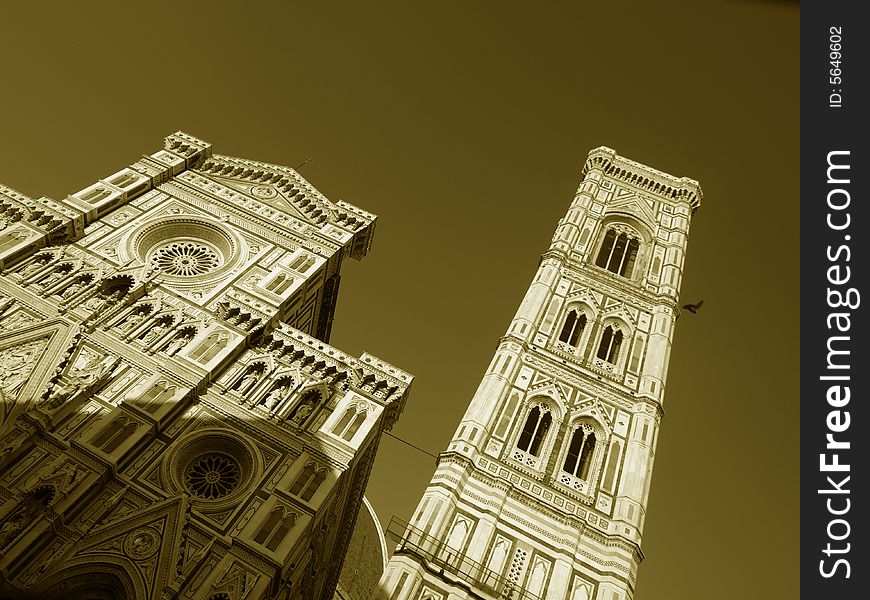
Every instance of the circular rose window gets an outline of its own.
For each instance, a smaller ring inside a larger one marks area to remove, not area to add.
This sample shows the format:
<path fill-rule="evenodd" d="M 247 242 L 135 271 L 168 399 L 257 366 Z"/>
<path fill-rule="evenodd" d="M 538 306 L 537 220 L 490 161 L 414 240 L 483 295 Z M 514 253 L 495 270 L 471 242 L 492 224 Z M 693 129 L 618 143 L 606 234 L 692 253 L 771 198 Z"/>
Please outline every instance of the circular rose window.
<path fill-rule="evenodd" d="M 243 435 L 223 429 L 206 428 L 184 436 L 167 451 L 162 467 L 164 481 L 173 492 L 187 491 L 200 511 L 221 511 L 235 507 L 263 473 L 263 458 L 256 446 Z"/>
<path fill-rule="evenodd" d="M 119 252 L 119 259 L 132 259 L 137 257 L 171 284 L 189 287 L 216 280 L 231 271 L 247 258 L 247 245 L 241 237 L 224 223 L 197 216 L 171 216 L 145 223 L 132 233 L 127 247 L 132 251 L 128 254 Z"/>
<path fill-rule="evenodd" d="M 190 277 L 205 274 L 221 266 L 220 254 L 214 249 L 204 243 L 191 241 L 175 241 L 159 247 L 153 251 L 149 259 L 152 266 L 160 271 L 169 275 Z"/>
<path fill-rule="evenodd" d="M 212 500 L 221 498 L 229 494 L 239 483 L 241 474 L 239 464 L 232 458 L 223 454 L 211 454 L 202 457 L 192 463 L 188 468 L 185 479 L 186 486 L 193 495 L 203 499 Z"/>

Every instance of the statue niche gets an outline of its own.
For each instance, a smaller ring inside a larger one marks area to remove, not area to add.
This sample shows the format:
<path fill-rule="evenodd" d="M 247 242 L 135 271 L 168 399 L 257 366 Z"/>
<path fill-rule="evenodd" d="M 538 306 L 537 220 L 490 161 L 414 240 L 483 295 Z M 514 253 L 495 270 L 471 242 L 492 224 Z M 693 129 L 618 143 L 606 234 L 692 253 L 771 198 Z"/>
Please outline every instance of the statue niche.
<path fill-rule="evenodd" d="M 171 316 L 167 315 L 159 318 L 148 328 L 137 337 L 146 345 L 150 345 L 157 341 L 162 336 L 168 332 L 173 320 Z"/>
<path fill-rule="evenodd" d="M 23 279 L 27 279 L 46 267 L 48 263 L 52 260 L 52 256 L 50 254 L 42 253 L 37 255 L 17 271 L 18 275 Z"/>
<path fill-rule="evenodd" d="M 242 375 L 230 389 L 244 395 L 252 390 L 264 373 L 265 367 L 261 364 L 256 364 L 247 367 Z"/>
<path fill-rule="evenodd" d="M 44 487 L 28 495 L 24 500 L 9 516 L 5 518 L 0 526 L 0 552 L 12 544 L 30 526 L 49 505 L 54 495 L 54 490 L 50 487 Z"/>
<path fill-rule="evenodd" d="M 319 392 L 311 391 L 306 393 L 292 412 L 289 417 L 289 421 L 294 424 L 301 427 L 308 419 L 315 409 L 320 396 Z"/>
<path fill-rule="evenodd" d="M 272 411 L 283 401 L 290 395 L 292 389 L 293 383 L 292 379 L 288 378 L 282 378 L 277 383 L 266 395 L 260 402 L 266 409 Z"/>
<path fill-rule="evenodd" d="M 195 327 L 184 327 L 176 332 L 169 342 L 164 347 L 161 351 L 169 356 L 172 356 L 181 350 L 195 337 L 196 333 Z"/>
<path fill-rule="evenodd" d="M 143 321 L 153 312 L 153 307 L 149 304 L 143 304 L 133 308 L 126 317 L 121 319 L 116 325 L 124 334 L 130 334 L 143 323 Z"/>

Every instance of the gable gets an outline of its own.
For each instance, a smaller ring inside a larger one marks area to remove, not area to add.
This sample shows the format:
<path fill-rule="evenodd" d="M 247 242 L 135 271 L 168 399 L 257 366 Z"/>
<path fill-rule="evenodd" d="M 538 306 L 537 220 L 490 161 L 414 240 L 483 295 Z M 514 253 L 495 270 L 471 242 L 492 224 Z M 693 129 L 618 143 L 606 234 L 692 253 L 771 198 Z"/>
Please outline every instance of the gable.
<path fill-rule="evenodd" d="M 8 332 L 0 342 L 0 387 L 4 393 L 0 405 L 0 426 L 4 425 L 14 416 L 19 414 L 38 399 L 48 387 L 48 383 L 60 361 L 65 359 L 67 350 L 72 343 L 77 331 L 60 318 L 49 321 L 30 325 Z"/>

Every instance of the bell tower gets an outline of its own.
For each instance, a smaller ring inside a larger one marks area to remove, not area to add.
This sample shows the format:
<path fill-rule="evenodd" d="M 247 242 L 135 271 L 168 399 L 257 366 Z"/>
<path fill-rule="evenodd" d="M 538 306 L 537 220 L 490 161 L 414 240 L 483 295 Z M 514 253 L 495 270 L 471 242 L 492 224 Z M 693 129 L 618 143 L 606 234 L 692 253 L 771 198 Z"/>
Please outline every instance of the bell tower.
<path fill-rule="evenodd" d="M 672 176 L 617 155 L 611 148 L 599 147 L 589 153 L 578 190 L 541 261 L 526 294 L 446 450 L 440 455 L 436 470 L 409 524 L 393 520 L 387 532 L 400 540 L 381 583 L 384 597 L 393 600 L 453 600 L 457 598 L 509 598 L 529 600 L 630 600 L 634 594 L 649 487 L 663 405 L 665 384 L 690 221 L 702 198 L 698 182 Z"/>

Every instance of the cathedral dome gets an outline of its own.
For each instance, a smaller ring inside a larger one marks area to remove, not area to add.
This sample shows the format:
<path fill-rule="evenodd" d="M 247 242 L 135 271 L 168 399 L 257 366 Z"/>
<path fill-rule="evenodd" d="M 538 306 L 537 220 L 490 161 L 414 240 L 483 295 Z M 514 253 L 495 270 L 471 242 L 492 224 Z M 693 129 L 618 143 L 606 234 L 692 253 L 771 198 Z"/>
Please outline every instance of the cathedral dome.
<path fill-rule="evenodd" d="M 387 551 L 385 538 L 376 514 L 368 500 L 364 497 L 354 528 L 333 600 L 369 600 L 377 595 L 378 583 L 386 568 L 387 560 Z"/>

